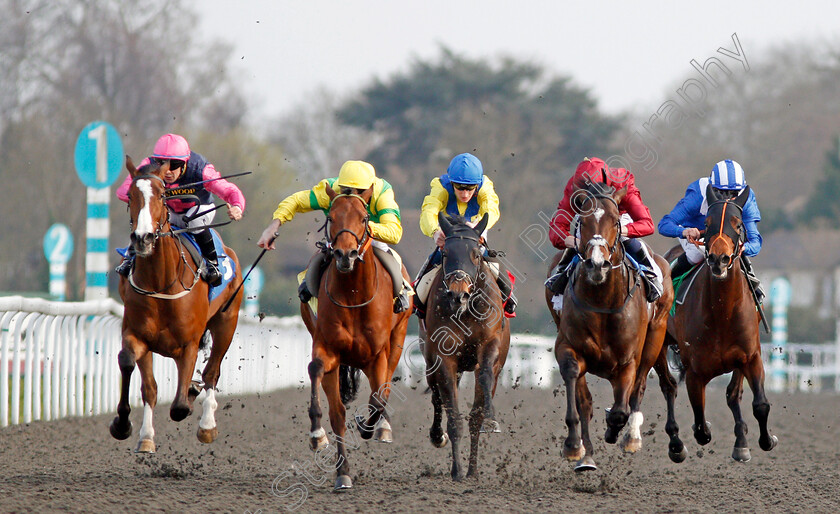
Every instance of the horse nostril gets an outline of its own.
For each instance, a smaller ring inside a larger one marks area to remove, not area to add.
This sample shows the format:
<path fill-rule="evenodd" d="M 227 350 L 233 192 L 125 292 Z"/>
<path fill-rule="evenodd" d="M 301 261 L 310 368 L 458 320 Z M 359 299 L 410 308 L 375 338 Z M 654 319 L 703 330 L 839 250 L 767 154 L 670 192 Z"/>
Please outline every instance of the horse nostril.
<path fill-rule="evenodd" d="M 338 260 L 342 260 L 344 257 L 344 252 L 340 249 L 337 248 L 333 250 L 334 257 Z"/>
<path fill-rule="evenodd" d="M 593 265 L 592 259 L 587 259 L 585 260 L 584 261 L 584 266 L 588 269 L 593 269 L 594 267 L 594 263 Z"/>
<path fill-rule="evenodd" d="M 348 257 L 349 259 L 354 260 L 358 257 L 358 251 L 354 249 L 349 252 Z"/>

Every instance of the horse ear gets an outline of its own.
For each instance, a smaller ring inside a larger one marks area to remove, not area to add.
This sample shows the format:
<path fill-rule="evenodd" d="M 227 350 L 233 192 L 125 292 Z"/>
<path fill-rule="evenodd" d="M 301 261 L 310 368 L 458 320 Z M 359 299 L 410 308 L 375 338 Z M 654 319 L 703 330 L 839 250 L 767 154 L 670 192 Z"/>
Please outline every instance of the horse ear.
<path fill-rule="evenodd" d="M 626 194 L 628 190 L 628 186 L 625 186 L 619 190 L 615 192 L 614 192 L 612 196 L 616 203 L 620 205 L 626 195 Z"/>
<path fill-rule="evenodd" d="M 372 197 L 373 191 L 373 183 L 369 188 L 362 192 L 360 196 L 364 200 L 366 204 L 369 204 Z"/>
<path fill-rule="evenodd" d="M 438 219 L 441 229 L 447 237 L 452 234 L 452 226 L 450 222 L 446 216 L 443 212 L 438 212 Z"/>
<path fill-rule="evenodd" d="M 474 229 L 479 236 L 481 236 L 485 230 L 488 224 L 489 220 L 489 214 L 485 213 L 484 215 L 478 223 L 474 228 Z"/>
<path fill-rule="evenodd" d="M 325 191 L 328 196 L 330 200 L 331 203 L 337 195 L 337 194 L 328 183 L 327 183 L 325 187 Z"/>
<path fill-rule="evenodd" d="M 137 174 L 137 170 L 133 162 L 133 161 L 129 155 L 126 155 L 126 167 L 129 173 L 129 174 L 133 179 Z"/>
<path fill-rule="evenodd" d="M 743 190 L 739 194 L 735 201 L 736 204 L 743 209 L 745 205 L 749 198 L 751 190 L 749 186 L 745 186 Z"/>
<path fill-rule="evenodd" d="M 720 200 L 720 196 L 712 185 L 711 183 L 707 185 L 706 193 L 707 203 L 710 204 Z"/>

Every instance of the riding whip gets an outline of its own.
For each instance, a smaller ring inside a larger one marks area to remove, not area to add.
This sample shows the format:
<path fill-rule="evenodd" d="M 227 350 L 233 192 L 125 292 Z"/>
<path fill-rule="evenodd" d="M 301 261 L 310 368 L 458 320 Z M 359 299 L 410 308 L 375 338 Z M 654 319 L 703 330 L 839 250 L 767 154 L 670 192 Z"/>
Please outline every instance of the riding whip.
<path fill-rule="evenodd" d="M 279 235 L 279 232 L 275 232 L 273 237 L 269 240 L 266 246 L 259 255 L 246 274 L 230 298 L 226 303 L 221 310 L 221 312 L 226 312 L 228 308 L 236 296 L 250 274 L 257 265 L 268 249 L 275 240 Z"/>

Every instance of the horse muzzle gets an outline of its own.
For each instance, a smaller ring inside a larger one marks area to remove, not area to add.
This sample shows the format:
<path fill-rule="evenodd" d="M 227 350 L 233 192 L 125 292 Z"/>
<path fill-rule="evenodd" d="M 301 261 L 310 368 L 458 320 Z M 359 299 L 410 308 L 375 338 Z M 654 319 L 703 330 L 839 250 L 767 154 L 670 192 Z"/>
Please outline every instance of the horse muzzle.
<path fill-rule="evenodd" d="M 717 280 L 723 280 L 727 278 L 729 268 L 732 266 L 732 258 L 728 255 L 718 255 L 710 254 L 706 259 L 713 278 Z"/>
<path fill-rule="evenodd" d="M 136 255 L 140 257 L 148 257 L 154 251 L 154 243 L 157 237 L 152 233 L 147 233 L 139 236 L 133 231 L 130 235 L 131 244 L 134 248 Z"/>
<path fill-rule="evenodd" d="M 358 250 L 354 249 L 347 251 L 337 248 L 333 250 L 333 257 L 336 263 L 336 269 L 341 273 L 349 273 L 353 271 L 355 263 L 359 258 L 359 254 Z"/>
<path fill-rule="evenodd" d="M 607 277 L 607 274 L 612 267 L 611 263 L 605 259 L 599 264 L 597 264 L 590 258 L 583 261 L 586 279 L 591 283 L 595 285 L 599 285 L 605 281 Z"/>

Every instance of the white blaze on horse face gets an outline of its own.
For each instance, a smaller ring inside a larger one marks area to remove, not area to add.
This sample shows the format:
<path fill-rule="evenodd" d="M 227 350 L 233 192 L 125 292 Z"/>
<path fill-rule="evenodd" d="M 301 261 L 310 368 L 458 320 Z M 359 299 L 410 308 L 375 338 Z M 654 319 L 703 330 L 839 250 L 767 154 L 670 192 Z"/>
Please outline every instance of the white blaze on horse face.
<path fill-rule="evenodd" d="M 591 258 L 592 262 L 595 267 L 600 267 L 604 262 L 604 256 L 600 246 L 595 246 L 593 249 Z"/>
<path fill-rule="evenodd" d="M 218 404 L 215 398 L 215 389 L 210 388 L 205 390 L 206 396 L 202 404 L 203 412 L 199 422 L 199 426 L 201 429 L 208 430 L 215 428 L 216 424 L 214 414 Z"/>
<path fill-rule="evenodd" d="M 605 212 L 603 208 L 599 208 L 593 213 L 594 219 L 595 217 L 596 222 L 600 222 L 600 218 L 601 219 Z"/>
<path fill-rule="evenodd" d="M 147 179 L 141 179 L 136 182 L 136 186 L 141 192 L 144 198 L 144 203 L 143 207 L 138 215 L 137 223 L 135 229 L 135 233 L 140 236 L 154 232 L 149 205 L 152 194 L 151 181 Z"/>

